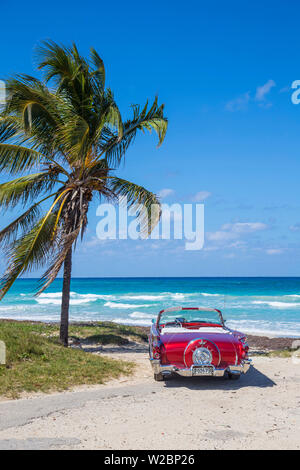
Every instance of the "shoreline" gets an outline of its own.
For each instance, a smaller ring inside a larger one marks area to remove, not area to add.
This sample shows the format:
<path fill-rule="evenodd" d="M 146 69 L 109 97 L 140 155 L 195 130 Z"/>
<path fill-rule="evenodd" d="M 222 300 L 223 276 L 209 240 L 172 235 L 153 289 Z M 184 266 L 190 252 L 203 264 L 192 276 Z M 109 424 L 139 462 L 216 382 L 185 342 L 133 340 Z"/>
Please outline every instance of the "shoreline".
<path fill-rule="evenodd" d="M 292 344 L 294 340 L 299 340 L 299 337 L 273 336 L 269 336 L 262 334 L 253 334 L 245 332 L 249 346 L 252 349 L 258 348 L 260 350 L 265 350 L 274 351 L 278 350 L 291 349 Z M 0 318 L 0 322 L 10 322 L 23 323 L 44 324 L 44 325 L 51 324 L 60 324 L 56 321 L 26 320 L 16 320 L 12 318 L 10 319 L 4 318 Z M 70 325 L 85 326 L 91 326 L 103 323 L 111 323 L 108 321 L 70 321 Z M 131 326 L 136 328 L 143 333 L 148 335 L 149 330 L 150 326 L 143 326 L 130 324 L 125 326 Z M 124 326 L 124 323 L 110 322 L 116 325 Z"/>

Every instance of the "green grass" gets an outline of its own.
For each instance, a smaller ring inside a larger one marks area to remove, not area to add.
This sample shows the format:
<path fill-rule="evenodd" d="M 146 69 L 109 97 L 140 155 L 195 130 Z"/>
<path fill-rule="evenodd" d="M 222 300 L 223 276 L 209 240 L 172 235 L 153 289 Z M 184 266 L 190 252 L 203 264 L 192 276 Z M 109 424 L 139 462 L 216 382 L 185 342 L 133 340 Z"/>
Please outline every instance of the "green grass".
<path fill-rule="evenodd" d="M 118 344 L 116 345 L 128 344 L 129 340 L 139 342 L 143 342 L 147 341 L 147 335 L 143 328 L 123 325 L 110 322 L 96 322 L 94 323 L 78 323 L 70 325 L 69 333 L 71 337 L 86 339 L 103 345 L 108 344 Z"/>
<path fill-rule="evenodd" d="M 295 351 L 290 349 L 276 349 L 278 350 L 264 351 L 257 351 L 252 353 L 251 356 L 257 356 L 255 355 L 269 357 L 271 358 L 274 357 L 288 358 L 292 357 L 292 356 Z"/>
<path fill-rule="evenodd" d="M 112 344 L 113 345 L 124 346 L 129 344 L 129 340 L 119 335 L 111 334 L 94 334 L 96 335 L 87 336 L 86 341 L 93 343 L 104 345 Z"/>
<path fill-rule="evenodd" d="M 88 353 L 78 349 L 65 348 L 60 345 L 58 339 L 58 325 L 29 322 L 20 322 L 0 321 L 0 339 L 6 343 L 7 355 L 7 366 L 0 366 L 0 394 L 12 398 L 16 398 L 23 392 L 44 392 L 67 389 L 75 385 L 88 384 L 101 384 L 111 378 L 116 378 L 123 374 L 127 375 L 131 373 L 134 367 L 133 363 L 115 360 Z M 134 338 L 139 341 L 145 340 L 145 334 L 131 327 L 107 323 L 103 324 L 98 323 L 91 325 L 70 325 L 70 335 L 80 339 L 84 338 L 100 344 L 126 344 L 128 340 Z"/>
<path fill-rule="evenodd" d="M 284 349 L 282 350 L 277 350 L 271 351 L 266 354 L 269 357 L 275 357 L 288 358 L 292 357 L 292 356 L 295 351 L 288 349 Z"/>

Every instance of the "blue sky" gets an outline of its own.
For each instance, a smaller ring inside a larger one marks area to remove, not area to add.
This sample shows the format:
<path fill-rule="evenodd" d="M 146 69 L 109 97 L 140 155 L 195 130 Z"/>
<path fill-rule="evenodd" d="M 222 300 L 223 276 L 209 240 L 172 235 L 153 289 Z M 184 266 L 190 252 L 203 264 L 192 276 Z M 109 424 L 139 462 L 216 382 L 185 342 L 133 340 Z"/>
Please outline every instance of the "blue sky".
<path fill-rule="evenodd" d="M 121 169 L 119 175 L 137 182 L 158 193 L 166 189 L 170 190 L 163 201 L 187 203 L 197 199 L 205 202 L 205 248 L 198 252 L 186 252 L 182 241 L 96 241 L 96 205 L 91 207 L 89 228 L 85 242 L 78 247 L 74 263 L 74 276 L 237 276 L 300 275 L 300 205 L 299 184 L 300 162 L 300 106 L 291 103 L 291 83 L 300 78 L 299 61 L 299 20 L 300 6 L 297 1 L 217 1 L 213 2 L 193 1 L 112 2 L 91 1 L 87 3 L 53 0 L 51 4 L 33 1 L 28 4 L 16 1 L 12 8 L 9 3 L 1 4 L 0 53 L 0 77 L 5 77 L 16 72 L 36 74 L 33 57 L 34 48 L 40 40 L 49 38 L 64 43 L 76 42 L 82 53 L 87 54 L 90 46 L 94 46 L 105 61 L 108 83 L 113 90 L 124 117 L 130 112 L 129 107 L 131 103 L 142 103 L 158 94 L 169 120 L 169 129 L 163 146 L 157 150 L 155 136 L 141 135 L 128 152 L 125 167 Z M 4 225 L 15 213 L 0 217 Z"/>

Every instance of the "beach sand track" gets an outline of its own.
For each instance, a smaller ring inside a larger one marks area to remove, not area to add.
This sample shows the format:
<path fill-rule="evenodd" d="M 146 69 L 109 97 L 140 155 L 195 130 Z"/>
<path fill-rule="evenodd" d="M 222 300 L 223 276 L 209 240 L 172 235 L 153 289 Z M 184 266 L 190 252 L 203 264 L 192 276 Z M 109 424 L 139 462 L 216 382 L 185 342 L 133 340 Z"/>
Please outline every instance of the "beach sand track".
<path fill-rule="evenodd" d="M 125 360 L 134 360 L 137 364 L 135 374 L 131 377 L 113 381 L 106 385 L 86 387 L 78 387 L 75 391 L 30 397 L 14 401 L 0 402 L 0 449 L 26 449 L 30 448 L 73 449 L 261 449 L 300 449 L 300 364 L 294 364 L 291 358 L 271 358 L 263 356 L 254 356 L 251 370 L 236 383 L 223 378 L 175 378 L 162 383 L 154 382 L 145 347 L 138 351 L 131 351 L 127 348 L 115 349 L 107 347 L 107 351 L 98 353 Z"/>

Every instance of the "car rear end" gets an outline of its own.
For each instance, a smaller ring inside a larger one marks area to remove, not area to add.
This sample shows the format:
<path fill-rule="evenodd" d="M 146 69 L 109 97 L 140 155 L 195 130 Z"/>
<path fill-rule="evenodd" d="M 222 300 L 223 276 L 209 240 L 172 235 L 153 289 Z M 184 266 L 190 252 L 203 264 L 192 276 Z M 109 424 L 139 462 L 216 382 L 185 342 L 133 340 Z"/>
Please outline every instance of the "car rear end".
<path fill-rule="evenodd" d="M 248 358 L 248 346 L 246 342 L 245 336 L 240 333 L 232 331 L 224 327 L 224 324 L 216 325 L 212 328 L 201 327 L 193 330 L 193 329 L 179 327 L 173 328 L 161 328 L 157 324 L 152 326 L 150 336 L 150 360 L 156 380 L 161 380 L 167 375 L 176 374 L 187 377 L 196 376 L 223 376 L 226 374 L 231 378 L 237 378 L 243 373 L 247 372 L 250 366 L 250 362 Z"/>

